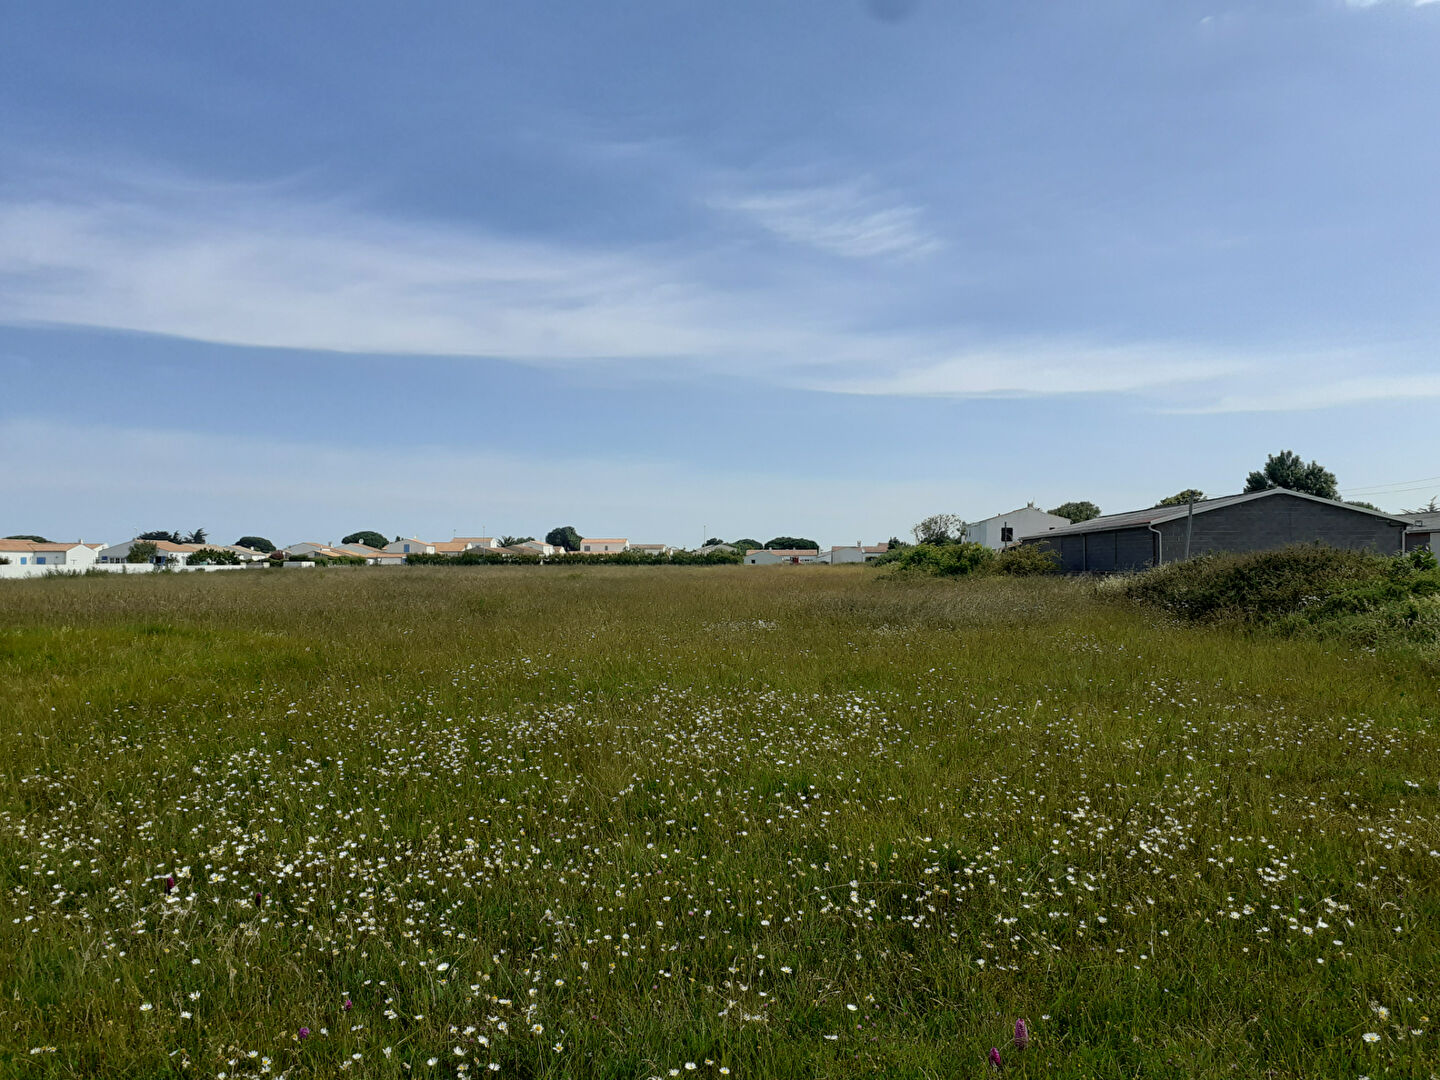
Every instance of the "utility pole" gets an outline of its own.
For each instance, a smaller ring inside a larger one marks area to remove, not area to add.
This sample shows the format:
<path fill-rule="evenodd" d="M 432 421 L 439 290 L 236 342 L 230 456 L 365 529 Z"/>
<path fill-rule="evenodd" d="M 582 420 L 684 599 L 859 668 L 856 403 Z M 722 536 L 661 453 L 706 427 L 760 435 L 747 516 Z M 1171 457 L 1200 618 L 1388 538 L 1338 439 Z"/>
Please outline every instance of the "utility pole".
<path fill-rule="evenodd" d="M 1184 559 L 1189 560 L 1191 552 L 1191 542 L 1193 530 L 1194 502 L 1195 501 L 1192 493 L 1188 499 L 1187 524 Z"/>

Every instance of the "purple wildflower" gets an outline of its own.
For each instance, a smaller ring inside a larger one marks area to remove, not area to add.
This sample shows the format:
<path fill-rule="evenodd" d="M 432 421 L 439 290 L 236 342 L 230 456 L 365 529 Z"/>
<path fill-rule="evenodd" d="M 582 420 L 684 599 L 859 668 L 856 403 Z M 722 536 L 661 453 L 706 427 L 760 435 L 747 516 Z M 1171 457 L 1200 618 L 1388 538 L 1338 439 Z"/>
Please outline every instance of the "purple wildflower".
<path fill-rule="evenodd" d="M 989 1052 L 989 1060 L 991 1065 L 998 1069 L 1002 1067 L 1002 1061 L 1000 1051 L 996 1048 L 992 1047 Z"/>
<path fill-rule="evenodd" d="M 298 1038 L 302 1040 L 308 1038 L 310 1034 L 310 1029 L 307 1027 L 301 1027 L 298 1032 Z"/>
<path fill-rule="evenodd" d="M 353 1007 L 353 1003 L 351 999 L 347 997 L 344 1002 L 342 1007 L 346 1011 L 350 1011 Z"/>
<path fill-rule="evenodd" d="M 1024 1019 L 1017 1019 L 1014 1028 L 1014 1044 L 1017 1049 L 1023 1050 L 1028 1047 L 1030 1040 L 1030 1036 L 1027 1023 Z"/>
<path fill-rule="evenodd" d="M 174 889 L 176 885 L 176 878 L 172 875 L 167 875 L 164 882 L 164 887 L 166 895 L 169 895 Z"/>

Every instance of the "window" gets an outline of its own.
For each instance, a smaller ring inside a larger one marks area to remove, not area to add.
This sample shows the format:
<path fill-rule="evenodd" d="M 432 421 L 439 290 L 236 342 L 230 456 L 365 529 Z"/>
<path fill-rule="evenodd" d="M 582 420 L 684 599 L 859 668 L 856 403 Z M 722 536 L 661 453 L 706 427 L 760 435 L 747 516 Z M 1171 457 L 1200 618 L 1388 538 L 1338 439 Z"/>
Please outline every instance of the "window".
<path fill-rule="evenodd" d="M 1008 543 L 1013 541 L 1013 527 L 1007 526 L 1001 526 L 1001 543 Z"/>
<path fill-rule="evenodd" d="M 403 551 L 406 553 L 410 553 L 410 546 L 407 542 L 403 547 Z"/>
<path fill-rule="evenodd" d="M 26 565 L 28 561 L 27 557 L 20 557 L 20 565 Z"/>
<path fill-rule="evenodd" d="M 46 564 L 46 556 L 38 556 L 36 559 L 36 565 Z"/>

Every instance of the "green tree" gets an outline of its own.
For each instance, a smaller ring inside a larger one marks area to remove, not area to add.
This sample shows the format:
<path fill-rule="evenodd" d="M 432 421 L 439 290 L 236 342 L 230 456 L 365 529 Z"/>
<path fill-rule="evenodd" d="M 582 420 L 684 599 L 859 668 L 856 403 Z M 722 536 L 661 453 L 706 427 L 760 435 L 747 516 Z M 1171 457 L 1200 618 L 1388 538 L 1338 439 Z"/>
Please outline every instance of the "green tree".
<path fill-rule="evenodd" d="M 753 538 L 742 538 L 730 542 L 738 550 L 747 552 L 751 550 L 761 549 L 762 545 L 758 540 Z"/>
<path fill-rule="evenodd" d="M 777 536 L 764 544 L 764 549 L 799 550 L 818 550 L 819 546 L 817 542 L 809 538 L 788 536 Z"/>
<path fill-rule="evenodd" d="M 230 551 L 209 547 L 202 547 L 187 558 L 188 565 L 203 565 L 207 564 L 220 565 L 237 565 L 241 562 L 239 555 Z"/>
<path fill-rule="evenodd" d="M 570 552 L 580 551 L 581 536 L 573 526 L 556 527 L 546 534 L 545 542 L 557 548 Z"/>
<path fill-rule="evenodd" d="M 1400 512 L 1403 514 L 1426 514 L 1440 512 L 1440 496 L 1432 496 L 1428 504 L 1409 509 L 1405 509 Z"/>
<path fill-rule="evenodd" d="M 913 526 L 912 533 L 917 544 L 941 545 L 958 543 L 963 540 L 967 523 L 957 515 L 943 513 L 929 516 Z"/>
<path fill-rule="evenodd" d="M 6 537 L 6 539 L 31 541 L 37 543 L 47 543 L 51 542 L 42 536 L 31 534 L 17 534 Z"/>
<path fill-rule="evenodd" d="M 1383 510 L 1378 506 L 1370 502 L 1362 500 L 1345 500 L 1346 504 L 1382 513 L 1387 513 Z"/>
<path fill-rule="evenodd" d="M 1186 489 L 1159 501 L 1156 505 L 1164 507 L 1172 506 L 1187 505 L 1192 499 L 1196 502 L 1203 501 L 1206 497 L 1204 492 L 1198 489 Z"/>
<path fill-rule="evenodd" d="M 208 537 L 207 529 L 199 528 L 188 534 L 182 542 L 188 544 L 205 544 Z"/>
<path fill-rule="evenodd" d="M 359 543 L 377 549 L 383 549 L 387 544 L 384 535 L 372 530 L 362 530 L 346 535 L 342 540 L 343 544 Z"/>
<path fill-rule="evenodd" d="M 240 538 L 235 542 L 235 546 L 244 547 L 267 554 L 276 550 L 275 545 L 266 538 L 258 536 L 248 535 Z"/>
<path fill-rule="evenodd" d="M 1263 468 L 1249 473 L 1244 490 L 1248 493 L 1280 488 L 1309 494 L 1328 499 L 1338 499 L 1338 485 L 1336 476 L 1314 461 L 1307 463 L 1298 455 L 1286 449 L 1279 454 L 1269 455 Z"/>
<path fill-rule="evenodd" d="M 713 537 L 706 540 L 702 546 L 708 547 L 725 544 L 726 542 L 718 538 Z"/>
<path fill-rule="evenodd" d="M 153 530 L 139 534 L 137 539 L 147 541 L 162 541 L 174 543 L 182 543 L 184 542 L 178 532 L 161 530 Z"/>
<path fill-rule="evenodd" d="M 126 557 L 126 562 L 132 564 L 142 564 L 151 562 L 159 550 L 156 543 L 150 540 L 142 539 L 132 544 L 129 552 Z"/>
<path fill-rule="evenodd" d="M 504 547 L 513 547 L 525 543 L 534 541 L 534 536 L 507 536 L 500 537 L 500 545 Z"/>
<path fill-rule="evenodd" d="M 1067 518 L 1071 523 L 1077 523 L 1089 520 L 1099 516 L 1101 511 L 1095 503 L 1088 501 L 1070 501 L 1059 505 L 1047 512 L 1054 515 Z"/>

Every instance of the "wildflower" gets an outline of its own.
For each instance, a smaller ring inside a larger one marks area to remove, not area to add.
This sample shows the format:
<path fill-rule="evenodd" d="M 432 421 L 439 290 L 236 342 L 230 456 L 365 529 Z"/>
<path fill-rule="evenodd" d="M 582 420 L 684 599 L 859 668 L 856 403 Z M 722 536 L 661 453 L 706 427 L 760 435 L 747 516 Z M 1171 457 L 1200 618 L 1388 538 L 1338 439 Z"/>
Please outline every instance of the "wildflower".
<path fill-rule="evenodd" d="M 351 1011 L 353 1008 L 353 1001 L 347 997 L 344 1002 L 342 1008 L 346 1011 Z"/>
<path fill-rule="evenodd" d="M 299 1039 L 307 1039 L 310 1035 L 310 1029 L 307 1027 L 301 1027 L 297 1033 Z"/>
<path fill-rule="evenodd" d="M 1380 1035 L 1377 1033 L 1371 1032 L 1367 1032 L 1362 1035 L 1362 1039 L 1368 1044 L 1372 1044 L 1380 1040 Z"/>
<path fill-rule="evenodd" d="M 172 875 L 167 875 L 164 882 L 164 888 L 166 895 L 169 895 L 174 889 L 176 885 L 176 878 Z"/>
<path fill-rule="evenodd" d="M 139 1008 L 141 1012 L 148 1012 L 153 1009 L 153 1005 L 147 1002 L 141 1004 Z"/>
<path fill-rule="evenodd" d="M 1013 1041 L 1016 1048 L 1022 1050 L 1027 1048 L 1029 1044 L 1030 1038 L 1028 1027 L 1024 1019 L 1017 1019 L 1014 1026 L 1014 1030 Z"/>
<path fill-rule="evenodd" d="M 996 1048 L 992 1047 L 989 1052 L 988 1058 L 991 1065 L 998 1069 L 1002 1067 L 1002 1061 L 1000 1051 Z"/>

